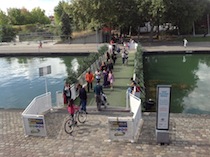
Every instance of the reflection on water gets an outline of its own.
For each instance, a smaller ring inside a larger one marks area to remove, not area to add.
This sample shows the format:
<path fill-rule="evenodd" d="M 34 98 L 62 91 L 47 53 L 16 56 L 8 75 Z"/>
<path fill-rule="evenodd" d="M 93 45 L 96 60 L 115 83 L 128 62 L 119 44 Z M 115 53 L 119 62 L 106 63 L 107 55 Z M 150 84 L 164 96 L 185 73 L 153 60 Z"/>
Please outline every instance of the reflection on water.
<path fill-rule="evenodd" d="M 206 113 L 210 111 L 210 107 L 209 103 L 210 97 L 210 75 L 209 70 L 210 72 L 210 67 L 205 63 L 203 63 L 199 62 L 198 66 L 198 70 L 195 70 L 194 72 L 195 76 L 197 79 L 197 81 L 194 89 L 188 93 L 188 95 L 183 98 L 183 102 L 185 105 L 185 112 L 194 112 L 194 110 L 195 110 Z"/>
<path fill-rule="evenodd" d="M 1 71 L 0 80 L 0 97 L 1 99 L 0 104 L 0 108 L 25 108 L 31 101 L 35 97 L 45 92 L 45 77 L 47 78 L 48 91 L 52 92 L 52 101 L 55 102 L 55 92 L 62 90 L 65 79 L 67 75 L 66 71 L 68 67 L 73 67 L 76 71 L 79 65 L 78 62 L 82 57 L 76 57 L 78 58 L 72 57 L 67 56 L 65 57 L 55 57 L 57 58 L 51 57 L 8 57 L 0 58 L 0 68 L 1 66 L 0 73 Z M 51 74 L 44 77 L 39 77 L 39 68 L 47 66 L 51 65 L 52 72 Z"/>
<path fill-rule="evenodd" d="M 169 55 L 151 56 L 147 56 L 144 58 L 144 62 L 145 82 L 146 86 L 147 98 L 151 98 L 156 99 L 156 86 L 159 84 L 168 84 L 172 85 L 172 89 L 171 112 L 198 113 L 203 113 L 210 114 L 210 107 L 209 103 L 210 99 L 210 55 Z"/>

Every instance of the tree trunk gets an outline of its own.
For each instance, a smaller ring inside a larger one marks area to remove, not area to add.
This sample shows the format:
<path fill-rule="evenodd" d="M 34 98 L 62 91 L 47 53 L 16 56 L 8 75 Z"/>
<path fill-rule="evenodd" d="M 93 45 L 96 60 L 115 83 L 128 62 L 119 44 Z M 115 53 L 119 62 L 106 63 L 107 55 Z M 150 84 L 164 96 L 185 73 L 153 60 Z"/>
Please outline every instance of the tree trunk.
<path fill-rule="evenodd" d="M 209 18 L 209 14 L 207 14 L 207 22 L 208 34 L 210 34 L 210 25 Z"/>
<path fill-rule="evenodd" d="M 138 42 L 140 42 L 140 26 L 138 26 Z"/>
<path fill-rule="evenodd" d="M 195 36 L 195 22 L 193 22 L 193 36 Z"/>
<path fill-rule="evenodd" d="M 150 36 L 149 41 L 152 42 L 153 42 L 153 33 L 154 25 L 153 24 L 151 25 Z"/>
<path fill-rule="evenodd" d="M 130 26 L 129 29 L 129 35 L 131 38 L 131 32 L 132 34 L 131 29 L 132 31 L 132 26 Z"/>

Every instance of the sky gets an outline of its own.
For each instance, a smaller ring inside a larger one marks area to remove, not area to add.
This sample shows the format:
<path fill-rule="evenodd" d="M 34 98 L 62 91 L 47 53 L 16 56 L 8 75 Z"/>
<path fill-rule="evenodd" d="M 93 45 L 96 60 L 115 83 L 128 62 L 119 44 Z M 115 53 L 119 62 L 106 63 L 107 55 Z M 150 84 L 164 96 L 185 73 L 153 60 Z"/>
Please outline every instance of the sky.
<path fill-rule="evenodd" d="M 6 0 L 2 2 L 1 1 L 0 8 L 0 9 L 6 13 L 8 8 L 21 8 L 23 7 L 30 11 L 34 8 L 36 7 L 40 7 L 41 9 L 45 10 L 45 14 L 48 16 L 53 14 L 54 7 L 58 5 L 59 1 L 62 1 L 60 0 Z"/>

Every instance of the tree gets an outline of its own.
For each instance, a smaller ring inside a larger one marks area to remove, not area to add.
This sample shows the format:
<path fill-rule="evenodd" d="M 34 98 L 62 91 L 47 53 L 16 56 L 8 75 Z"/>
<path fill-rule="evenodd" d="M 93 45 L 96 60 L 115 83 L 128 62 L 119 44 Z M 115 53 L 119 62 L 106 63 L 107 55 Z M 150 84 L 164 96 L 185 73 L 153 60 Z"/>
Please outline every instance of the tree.
<path fill-rule="evenodd" d="M 136 0 L 130 0 L 129 2 L 126 0 L 105 0 L 107 1 L 101 0 L 73 0 L 71 5 L 71 9 L 68 13 L 72 15 L 74 24 L 76 27 L 82 30 L 88 29 L 92 29 L 95 30 L 101 27 L 106 26 L 113 29 L 118 28 L 129 28 L 130 26 L 134 27 L 138 26 L 141 20 L 139 17 L 138 11 L 136 5 Z"/>
<path fill-rule="evenodd" d="M 1 10 L 0 11 L 0 25 L 7 25 L 9 22 L 7 15 Z"/>
<path fill-rule="evenodd" d="M 163 0 L 137 0 L 137 3 L 138 11 L 141 17 L 144 22 L 149 22 L 149 23 L 151 27 L 150 34 L 150 40 L 154 39 L 153 38 L 153 34 L 154 26 L 159 26 L 163 21 L 163 17 L 165 10 L 164 3 L 163 5 Z"/>
<path fill-rule="evenodd" d="M 2 42 L 11 42 L 14 38 L 16 34 L 15 33 L 14 29 L 9 25 L 4 25 L 0 26 L 0 37 Z"/>
<path fill-rule="evenodd" d="M 163 0 L 166 10 L 165 15 L 164 13 L 166 21 L 171 23 L 176 26 L 177 26 L 178 30 L 178 34 L 188 34 L 192 32 L 192 27 L 194 22 L 201 16 L 205 9 L 207 4 L 208 0 L 167 0 Z"/>
<path fill-rule="evenodd" d="M 56 7 L 54 9 L 54 13 L 55 23 L 56 25 L 60 25 L 61 21 L 61 17 L 64 12 L 68 13 L 67 12 L 65 9 L 66 8 L 70 5 L 66 2 L 62 1 L 60 1 Z"/>
<path fill-rule="evenodd" d="M 61 36 L 63 40 L 66 39 L 68 40 L 68 38 L 69 40 L 72 32 L 71 24 L 71 20 L 67 13 L 63 12 L 62 16 L 61 17 Z"/>
<path fill-rule="evenodd" d="M 41 9 L 38 7 L 33 9 L 32 9 L 31 13 L 32 19 L 32 23 L 46 24 L 50 24 L 50 20 L 47 16 L 46 18 L 45 11 Z"/>
<path fill-rule="evenodd" d="M 16 8 L 9 8 L 7 11 L 10 22 L 12 25 L 22 25 L 25 20 L 23 15 L 21 14 L 21 10 Z"/>
<path fill-rule="evenodd" d="M 32 19 L 32 15 L 31 14 L 26 8 L 21 8 L 23 9 L 20 9 L 21 14 L 24 18 L 24 21 L 22 21 L 22 24 L 29 24 L 33 23 Z"/>

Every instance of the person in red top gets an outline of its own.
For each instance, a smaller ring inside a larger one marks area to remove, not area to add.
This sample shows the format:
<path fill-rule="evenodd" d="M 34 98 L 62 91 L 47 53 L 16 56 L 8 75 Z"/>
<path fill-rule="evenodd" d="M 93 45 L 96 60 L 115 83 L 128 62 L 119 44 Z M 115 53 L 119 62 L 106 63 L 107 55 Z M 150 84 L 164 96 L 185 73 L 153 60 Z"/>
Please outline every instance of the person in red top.
<path fill-rule="evenodd" d="M 72 117 L 73 119 L 74 116 L 74 111 L 75 113 L 74 105 L 75 107 L 74 102 L 72 98 L 68 103 L 68 107 L 67 108 L 69 113 Z"/>
<path fill-rule="evenodd" d="M 88 93 L 90 91 L 90 87 L 92 91 L 93 87 L 92 83 L 94 79 L 94 76 L 90 70 L 86 73 L 85 78 L 87 83 Z"/>

